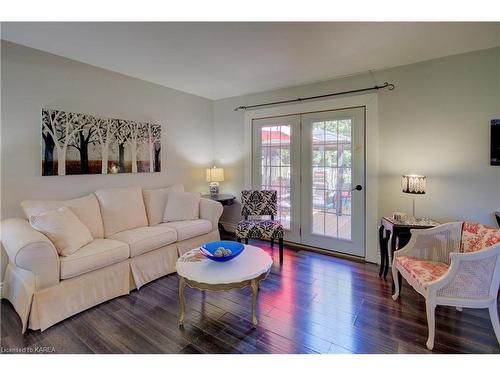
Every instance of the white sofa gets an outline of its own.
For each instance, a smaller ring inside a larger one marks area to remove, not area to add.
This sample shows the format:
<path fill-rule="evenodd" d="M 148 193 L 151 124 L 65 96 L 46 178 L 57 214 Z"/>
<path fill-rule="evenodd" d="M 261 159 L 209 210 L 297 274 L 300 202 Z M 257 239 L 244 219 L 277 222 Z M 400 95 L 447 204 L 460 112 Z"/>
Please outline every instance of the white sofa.
<path fill-rule="evenodd" d="M 94 193 L 80 198 L 63 201 L 25 201 L 21 204 L 27 217 L 62 207 L 68 207 L 88 228 L 94 240 L 69 256 L 59 256 L 54 246 L 48 238 L 32 228 L 26 219 L 9 219 L 2 221 L 2 243 L 9 257 L 1 296 L 10 301 L 21 318 L 24 332 L 27 328 L 43 330 L 77 313 L 115 297 L 128 294 L 132 290 L 160 277 L 175 272 L 175 262 L 183 253 L 204 243 L 219 239 L 218 221 L 222 213 L 222 205 L 216 201 L 201 198 L 199 208 L 199 219 L 162 223 L 169 190 L 184 191 L 183 185 L 175 185 L 168 188 L 143 190 L 139 187 L 134 187 L 99 190 Z"/>

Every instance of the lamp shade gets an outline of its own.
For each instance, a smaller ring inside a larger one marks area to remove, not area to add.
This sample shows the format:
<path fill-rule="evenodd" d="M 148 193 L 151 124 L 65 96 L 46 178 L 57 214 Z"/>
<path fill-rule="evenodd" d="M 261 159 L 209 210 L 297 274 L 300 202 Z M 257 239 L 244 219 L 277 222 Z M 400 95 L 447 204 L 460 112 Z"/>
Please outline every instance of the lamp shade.
<path fill-rule="evenodd" d="M 207 168 L 206 171 L 206 181 L 209 182 L 220 182 L 224 181 L 224 172 L 223 168 L 218 168 L 215 167 L 211 168 Z"/>
<path fill-rule="evenodd" d="M 420 175 L 402 175 L 402 190 L 404 193 L 415 194 L 425 194 L 426 182 L 426 176 Z"/>

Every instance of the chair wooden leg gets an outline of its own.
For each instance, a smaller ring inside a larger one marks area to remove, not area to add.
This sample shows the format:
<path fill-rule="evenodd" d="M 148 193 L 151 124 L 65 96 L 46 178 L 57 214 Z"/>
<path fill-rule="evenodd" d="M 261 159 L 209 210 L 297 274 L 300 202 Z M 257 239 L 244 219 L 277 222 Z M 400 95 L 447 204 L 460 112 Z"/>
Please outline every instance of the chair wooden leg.
<path fill-rule="evenodd" d="M 489 307 L 489 314 L 498 343 L 500 344 L 500 324 L 498 315 L 497 306 L 496 300 L 495 299 Z"/>
<path fill-rule="evenodd" d="M 248 238 L 245 238 L 245 244 L 248 244 Z"/>
<path fill-rule="evenodd" d="M 393 263 L 392 268 L 392 275 L 394 283 L 395 288 L 394 293 L 392 296 L 392 298 L 395 302 L 398 298 L 400 293 L 400 284 L 399 273 L 395 265 Z"/>
<path fill-rule="evenodd" d="M 271 246 L 271 249 L 274 249 L 274 240 L 275 239 L 271 238 L 270 242 Z"/>
<path fill-rule="evenodd" d="M 283 238 L 279 238 L 279 254 L 280 264 L 284 263 L 283 262 Z"/>
<path fill-rule="evenodd" d="M 428 339 L 426 343 L 427 349 L 432 350 L 434 345 L 435 327 L 435 309 L 436 305 L 432 302 L 428 300 L 426 300 L 426 311 L 428 327 Z"/>

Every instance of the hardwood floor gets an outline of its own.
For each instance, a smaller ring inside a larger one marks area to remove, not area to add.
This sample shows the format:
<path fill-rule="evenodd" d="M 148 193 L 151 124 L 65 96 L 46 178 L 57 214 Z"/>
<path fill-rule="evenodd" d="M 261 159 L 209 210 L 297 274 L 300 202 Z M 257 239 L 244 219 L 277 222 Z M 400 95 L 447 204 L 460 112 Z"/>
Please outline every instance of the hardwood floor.
<path fill-rule="evenodd" d="M 395 302 L 390 298 L 391 282 L 379 279 L 377 265 L 359 263 L 304 251 L 297 252 L 285 248 L 284 265 L 280 267 L 278 261 L 278 250 L 276 245 L 273 255 L 275 261 L 271 274 L 261 285 L 258 303 L 258 328 L 252 330 L 250 289 L 244 289 L 227 292 L 203 292 L 186 288 L 187 311 L 184 329 L 178 326 L 178 277 L 174 274 L 159 279 L 126 296 L 119 297 L 78 314 L 42 332 L 29 330 L 23 337 L 19 318 L 8 301 L 1 300 L 1 345 L 3 354 L 10 348 L 25 348 L 35 352 L 40 349 L 62 353 L 387 353 L 431 353 L 425 347 L 427 332 L 424 300 L 405 283 L 403 288 L 401 301 Z M 453 308 L 437 307 L 436 312 L 436 336 L 434 353 L 500 353 L 487 311 L 467 309 L 460 313 Z M 252 240 L 257 245 L 272 253 L 269 244 Z"/>

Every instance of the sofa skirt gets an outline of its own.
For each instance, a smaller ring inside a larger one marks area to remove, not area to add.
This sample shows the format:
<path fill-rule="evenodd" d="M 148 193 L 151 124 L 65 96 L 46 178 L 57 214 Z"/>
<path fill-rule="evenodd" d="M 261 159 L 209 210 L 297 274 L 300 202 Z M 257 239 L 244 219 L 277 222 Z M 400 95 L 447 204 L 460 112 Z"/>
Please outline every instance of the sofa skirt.
<path fill-rule="evenodd" d="M 129 285 L 130 281 L 129 262 L 127 260 L 122 262 L 69 279 L 64 280 L 54 286 L 35 292 L 31 309 L 29 324 L 29 328 L 34 330 L 41 329 L 42 331 L 55 324 L 69 317 L 96 305 L 119 296 L 129 294 Z"/>

